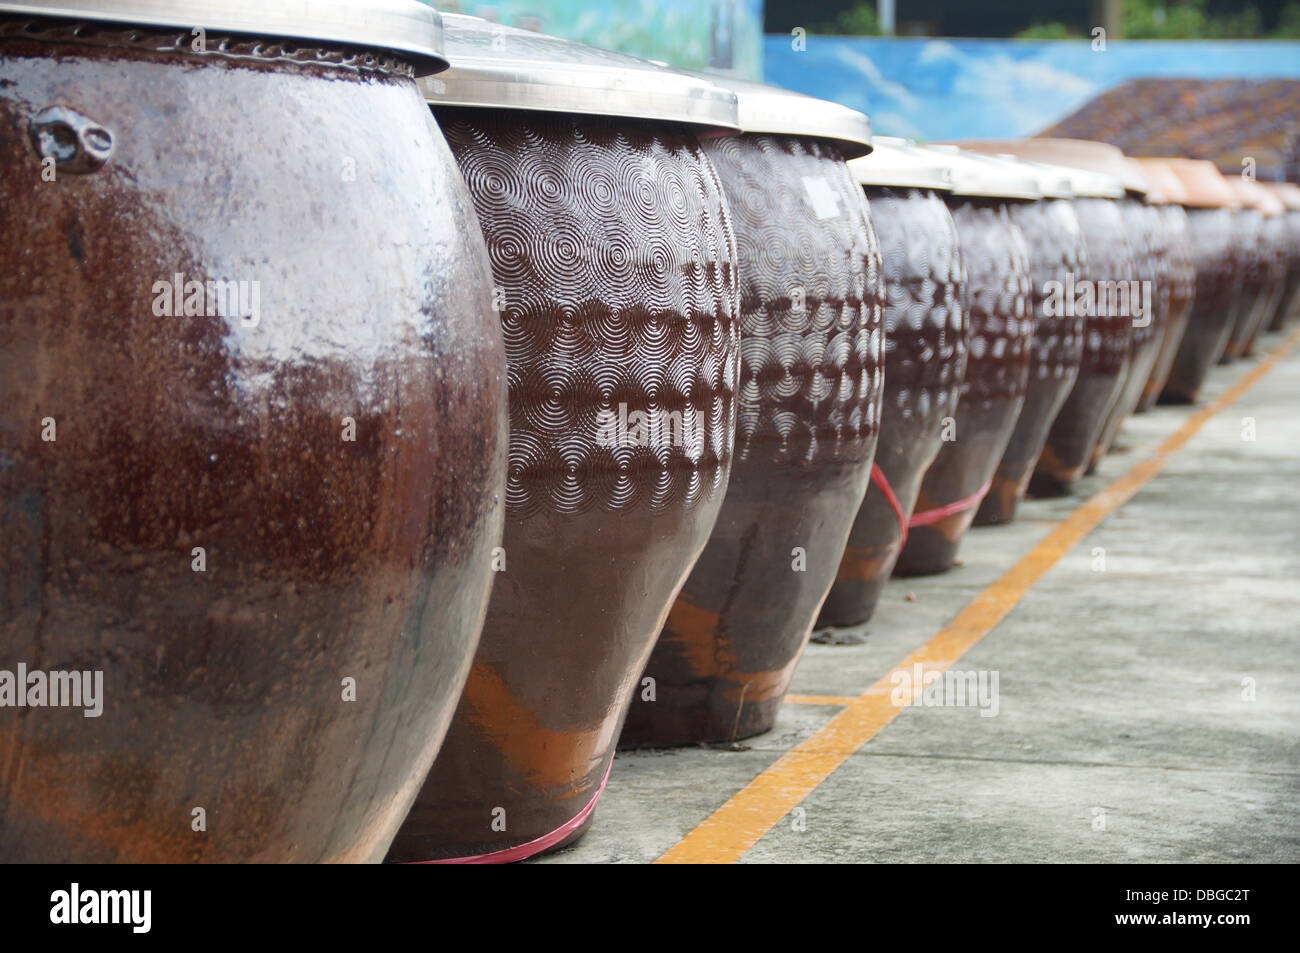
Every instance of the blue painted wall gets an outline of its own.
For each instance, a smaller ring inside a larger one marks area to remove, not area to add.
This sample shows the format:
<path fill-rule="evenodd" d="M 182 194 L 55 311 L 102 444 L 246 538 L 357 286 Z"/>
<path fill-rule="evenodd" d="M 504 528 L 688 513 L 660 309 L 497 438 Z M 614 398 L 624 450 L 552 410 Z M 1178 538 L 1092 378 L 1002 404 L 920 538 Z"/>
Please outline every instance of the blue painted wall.
<path fill-rule="evenodd" d="M 869 113 L 876 132 L 925 139 L 1029 136 L 1065 117 L 1097 94 L 1128 79 L 1143 77 L 1218 78 L 1300 78 L 1300 42 L 1260 41 L 1110 41 L 1105 51 L 1093 51 L 1090 40 L 1054 41 L 806 36 L 806 50 L 794 51 L 790 36 L 768 35 L 764 38 L 764 74 L 767 82 L 850 105 Z"/>

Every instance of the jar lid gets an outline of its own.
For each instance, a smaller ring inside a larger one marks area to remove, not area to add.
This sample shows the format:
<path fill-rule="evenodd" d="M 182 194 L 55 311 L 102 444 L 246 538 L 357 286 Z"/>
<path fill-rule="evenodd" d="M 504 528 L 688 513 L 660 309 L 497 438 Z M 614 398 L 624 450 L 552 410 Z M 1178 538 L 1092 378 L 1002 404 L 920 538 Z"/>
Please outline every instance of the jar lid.
<path fill-rule="evenodd" d="M 1137 162 L 1152 185 L 1152 192 L 1148 194 L 1148 201 L 1154 201 L 1154 204 L 1169 204 L 1188 205 L 1189 195 L 1181 180 L 1166 163 L 1164 159 L 1152 157 L 1137 157 L 1132 160 Z M 1151 196 L 1160 196 L 1159 200 L 1153 200 Z"/>
<path fill-rule="evenodd" d="M 396 54 L 410 61 L 419 76 L 446 68 L 439 13 L 419 0 L 369 0 L 365 4 L 338 0 L 314 0 L 309 4 L 284 0 L 28 0 L 17 2 L 0 2 L 0 14 L 15 14 L 146 27 L 194 29 L 363 47 Z"/>
<path fill-rule="evenodd" d="M 1105 147 L 1101 155 L 1108 158 L 1106 163 L 1093 163 L 1097 168 L 1066 161 L 1065 155 L 1078 155 L 1078 150 L 1066 150 L 1055 144 L 1071 142 L 1076 140 L 1023 139 L 1019 140 L 969 140 L 958 143 L 964 148 L 985 154 L 1006 155 L 1033 162 L 1059 170 L 1069 180 L 1070 190 L 1075 198 L 1123 198 L 1126 194 L 1126 183 L 1118 173 L 1123 171 L 1132 178 L 1133 170 L 1124 168 L 1124 162 L 1114 163 L 1116 155 L 1121 159 L 1125 158 L 1119 150 L 1106 144 L 1085 142 L 1085 146 L 1100 145 Z"/>
<path fill-rule="evenodd" d="M 851 160 L 848 164 L 857 181 L 863 186 L 920 188 L 949 192 L 953 189 L 952 175 L 943 159 L 929 153 L 925 147 L 904 138 L 875 136 L 872 141 L 872 151 L 869 155 Z"/>
<path fill-rule="evenodd" d="M 1279 216 L 1285 213 L 1285 206 L 1278 197 L 1255 181 L 1244 179 L 1239 176 L 1226 176 L 1225 180 L 1241 200 L 1243 207 L 1255 209 L 1266 218 Z"/>
<path fill-rule="evenodd" d="M 1283 204 L 1288 211 L 1300 211 L 1300 185 L 1288 182 L 1268 182 L 1259 184 L 1272 192 Z"/>
<path fill-rule="evenodd" d="M 1214 164 L 1210 161 L 1181 158 L 1165 158 L 1161 160 L 1168 169 L 1178 177 L 1187 195 L 1185 206 L 1200 208 L 1224 208 L 1235 209 L 1241 207 L 1241 201 Z"/>
<path fill-rule="evenodd" d="M 450 68 L 436 77 L 425 77 L 419 84 L 426 101 L 434 106 L 495 108 L 658 120 L 737 132 L 737 94 L 708 79 L 630 56 L 539 33 L 509 27 L 467 15 L 443 14 L 444 43 Z"/>
<path fill-rule="evenodd" d="M 1035 177 L 1017 164 L 946 144 L 934 144 L 926 147 L 944 161 L 953 179 L 952 195 L 961 196 L 1037 200 L 1043 197 Z"/>
<path fill-rule="evenodd" d="M 870 154 L 873 142 L 870 121 L 866 114 L 835 102 L 810 96 L 775 86 L 704 73 L 690 73 L 734 91 L 737 97 L 738 124 L 742 133 L 764 133 L 792 135 L 830 140 L 838 144 L 847 160 Z"/>

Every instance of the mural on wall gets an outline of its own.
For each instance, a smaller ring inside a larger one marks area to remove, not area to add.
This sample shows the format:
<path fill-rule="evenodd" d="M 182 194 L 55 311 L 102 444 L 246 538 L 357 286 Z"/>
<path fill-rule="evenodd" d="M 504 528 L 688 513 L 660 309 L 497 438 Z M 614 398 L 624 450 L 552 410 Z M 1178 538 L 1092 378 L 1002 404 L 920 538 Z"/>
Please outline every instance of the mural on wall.
<path fill-rule="evenodd" d="M 876 132 L 928 140 L 1017 137 L 1035 134 L 1055 124 L 1110 88 L 1138 77 L 1204 78 L 1300 78 L 1300 43 L 1276 41 L 1110 41 L 1104 51 L 1093 50 L 1089 40 L 1041 41 L 927 38 L 892 38 L 807 35 L 799 52 L 789 35 L 768 35 L 764 43 L 764 75 L 767 82 L 841 102 L 869 113 Z"/>
<path fill-rule="evenodd" d="M 762 78 L 762 28 L 763 0 L 434 0 L 433 5 L 439 10 L 471 14 L 510 26 L 530 29 L 687 68 L 722 70 L 747 79 Z"/>

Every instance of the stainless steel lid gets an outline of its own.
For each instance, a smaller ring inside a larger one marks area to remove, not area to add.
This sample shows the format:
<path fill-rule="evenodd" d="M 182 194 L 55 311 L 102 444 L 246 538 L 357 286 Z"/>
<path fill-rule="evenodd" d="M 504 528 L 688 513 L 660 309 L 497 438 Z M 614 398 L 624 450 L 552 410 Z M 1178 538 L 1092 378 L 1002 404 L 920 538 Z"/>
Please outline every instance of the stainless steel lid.
<path fill-rule="evenodd" d="M 782 134 L 831 140 L 839 146 L 846 159 L 864 156 L 872 151 L 872 133 L 868 115 L 835 102 L 806 95 L 776 86 L 702 73 L 691 73 L 735 91 L 738 102 L 738 124 L 742 132 Z"/>
<path fill-rule="evenodd" d="M 925 147 L 903 138 L 874 136 L 872 142 L 873 150 L 870 155 L 852 160 L 848 165 L 858 182 L 864 186 L 921 188 L 951 192 L 953 186 L 952 177 L 944 158 L 930 154 Z"/>
<path fill-rule="evenodd" d="M 394 53 L 412 62 L 419 76 L 446 68 L 440 14 L 419 0 L 366 0 L 365 4 L 343 0 L 313 0 L 309 3 L 291 0 L 28 0 L 17 2 L 0 1 L 0 14 L 37 16 L 147 27 L 195 29 L 354 46 Z"/>
<path fill-rule="evenodd" d="M 996 160 L 1009 162 L 1022 168 L 1025 173 L 1033 177 L 1043 198 L 1056 198 L 1067 199 L 1074 198 L 1076 194 L 1071 182 L 1070 170 L 1063 167 L 1022 159 L 1008 153 L 993 153 L 988 155 Z"/>
<path fill-rule="evenodd" d="M 737 132 L 737 94 L 706 78 L 667 68 L 642 59 L 551 36 L 499 25 L 483 19 L 457 14 L 443 14 L 446 55 L 452 67 L 443 74 L 420 81 L 421 90 L 430 105 L 501 108 L 660 120 Z"/>
<path fill-rule="evenodd" d="M 1020 165 L 947 145 L 929 145 L 928 149 L 945 161 L 953 178 L 952 195 L 959 196 L 1036 200 L 1043 197 L 1036 178 Z"/>
<path fill-rule="evenodd" d="M 1102 172 L 1054 161 L 1053 157 L 1060 154 L 1043 145 L 1045 140 L 1030 139 L 1026 140 L 973 140 L 960 143 L 962 147 L 971 151 L 989 155 L 1012 156 L 1021 161 L 1057 171 L 1067 179 L 1074 198 L 1123 198 L 1126 194 L 1125 183 L 1118 177 Z"/>
<path fill-rule="evenodd" d="M 1080 198 L 1102 198 L 1117 199 L 1124 198 L 1127 193 L 1124 183 L 1116 177 L 1102 173 L 1066 167 L 1061 167 L 1068 173 L 1074 196 Z"/>

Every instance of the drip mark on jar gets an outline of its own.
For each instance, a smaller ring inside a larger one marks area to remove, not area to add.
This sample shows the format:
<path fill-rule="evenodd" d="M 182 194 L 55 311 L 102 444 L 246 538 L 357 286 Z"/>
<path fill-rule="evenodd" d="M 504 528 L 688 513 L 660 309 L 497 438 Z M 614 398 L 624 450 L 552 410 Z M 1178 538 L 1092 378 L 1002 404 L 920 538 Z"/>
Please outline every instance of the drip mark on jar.
<path fill-rule="evenodd" d="M 114 146 L 112 133 L 105 127 L 73 109 L 63 106 L 51 106 L 42 110 L 29 120 L 29 134 L 34 148 L 42 159 L 53 158 L 57 169 L 70 173 L 81 174 L 97 171 L 111 158 Z"/>

